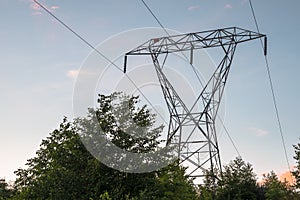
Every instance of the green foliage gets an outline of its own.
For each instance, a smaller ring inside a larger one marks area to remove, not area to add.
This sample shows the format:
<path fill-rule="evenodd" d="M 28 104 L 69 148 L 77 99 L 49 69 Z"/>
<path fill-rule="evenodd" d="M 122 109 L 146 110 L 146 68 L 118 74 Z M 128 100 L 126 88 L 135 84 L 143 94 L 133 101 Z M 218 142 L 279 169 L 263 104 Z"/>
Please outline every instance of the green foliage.
<path fill-rule="evenodd" d="M 9 184 L 4 180 L 6 179 L 0 179 L 0 200 L 9 198 L 10 197 L 14 194 L 14 190 L 11 188 L 10 188 Z"/>
<path fill-rule="evenodd" d="M 296 162 L 296 164 L 295 168 L 292 172 L 292 174 L 295 178 L 296 181 L 295 186 L 296 189 L 300 190 L 300 143 L 299 143 L 295 145 L 293 145 L 295 152 L 294 158 Z"/>
<path fill-rule="evenodd" d="M 235 200 L 240 199 L 256 199 L 257 189 L 258 191 L 258 186 L 256 182 L 256 176 L 250 163 L 246 163 L 239 157 L 236 158 L 236 159 L 232 161 L 226 166 L 224 168 L 221 181 L 218 183 L 220 186 L 217 192 L 218 192 L 218 199 L 231 199 Z"/>
<path fill-rule="evenodd" d="M 154 179 L 154 183 L 151 187 L 147 187 L 143 190 L 140 191 L 139 195 L 129 199 L 132 200 L 154 200 L 152 199 L 159 200 L 179 200 L 183 199 L 194 200 L 198 199 L 198 195 L 194 186 L 193 185 L 192 180 L 188 179 L 185 173 L 186 168 L 182 167 L 178 165 L 178 161 L 177 161 L 160 170 L 156 171 L 156 178 Z"/>
<path fill-rule="evenodd" d="M 86 118 L 77 119 L 70 123 L 65 117 L 62 122 L 41 144 L 36 156 L 28 160 L 26 169 L 20 169 L 16 170 L 17 179 L 14 186 L 15 190 L 11 189 L 4 179 L 0 179 L 0 199 L 24 200 L 29 199 L 67 199 L 114 200 L 162 200 L 199 199 L 197 192 L 192 182 L 185 174 L 186 168 L 179 166 L 177 161 L 157 171 L 146 173 L 126 173 L 108 167 L 91 155 L 82 142 L 82 138 L 88 139 L 102 135 L 109 139 L 116 145 L 130 152 L 141 153 L 158 150 L 160 142 L 158 139 L 163 129 L 163 126 L 154 127 L 155 117 L 146 106 L 137 107 L 139 97 L 130 97 L 116 93 L 107 96 L 99 95 L 99 107 L 95 109 L 89 109 Z M 285 182 L 280 182 L 273 171 L 264 176 L 264 183 L 259 187 L 256 182 L 256 176 L 251 165 L 238 157 L 223 168 L 223 173 L 211 174 L 209 170 L 204 172 L 206 177 L 203 185 L 199 187 L 200 199 L 210 200 L 269 199 L 300 199 L 298 194 Z M 295 158 L 297 165 L 292 173 L 296 180 L 296 189 L 300 187 L 300 144 L 298 143 L 295 147 Z M 159 162 L 169 159 L 167 155 L 162 155 L 152 162 Z M 135 137 L 133 135 L 142 133 L 143 137 Z M 94 127 L 100 127 L 100 131 Z"/>
<path fill-rule="evenodd" d="M 277 176 L 274 172 L 275 171 L 272 171 L 266 175 L 264 175 L 263 180 L 264 183 L 263 186 L 265 189 L 265 194 L 266 200 L 278 200 L 291 199 L 287 196 L 289 195 L 289 191 L 288 184 L 285 182 L 280 182 Z"/>
<path fill-rule="evenodd" d="M 183 167 L 179 165 L 179 161 L 177 161 L 162 169 L 157 172 L 158 181 L 156 185 L 155 191 L 157 191 L 156 194 L 155 199 L 159 199 L 166 200 L 171 199 L 176 200 L 187 199 L 191 200 L 198 199 L 197 196 L 196 190 L 193 185 L 192 179 L 188 179 L 188 177 L 185 173 L 186 168 Z"/>
<path fill-rule="evenodd" d="M 203 200 L 213 200 L 216 198 L 215 195 L 216 191 L 218 187 L 218 179 L 220 179 L 221 175 L 219 174 L 211 174 L 211 171 L 209 170 L 205 170 L 203 171 L 204 177 L 203 184 L 199 185 L 200 199 Z M 220 173 L 221 172 L 217 172 L 217 170 L 214 171 L 218 173 Z"/>
<path fill-rule="evenodd" d="M 209 189 L 210 188 L 208 188 L 204 186 L 199 186 L 200 195 L 200 199 L 203 200 L 214 200 L 214 191 Z"/>
<path fill-rule="evenodd" d="M 163 126 L 154 127 L 155 117 L 146 106 L 137 107 L 139 97 L 130 97 L 116 93 L 107 96 L 99 95 L 99 107 L 95 109 L 89 109 L 86 118 L 77 119 L 70 123 L 65 117 L 62 122 L 41 144 L 36 156 L 28 160 L 26 169 L 20 169 L 16 170 L 17 179 L 14 186 L 15 190 L 11 189 L 4 179 L 0 179 L 0 199 L 24 200 L 29 199 L 67 199 L 114 200 L 175 200 L 186 199 L 190 200 L 199 199 L 197 192 L 192 182 L 185 174 L 186 168 L 180 166 L 177 161 L 157 171 L 146 173 L 126 173 L 108 167 L 91 155 L 82 142 L 82 138 L 88 139 L 102 135 L 109 139 L 116 145 L 130 152 L 143 153 L 160 149 L 158 139 L 163 129 Z M 211 174 L 210 170 L 204 172 L 206 177 L 203 185 L 199 187 L 200 199 L 210 200 L 269 199 L 275 200 L 280 199 L 300 199 L 298 194 L 285 182 L 280 182 L 273 171 L 264 176 L 264 183 L 259 187 L 256 182 L 256 176 L 251 165 L 238 157 L 223 168 L 223 173 Z M 300 142 L 295 147 L 295 158 L 297 165 L 292 173 L 296 180 L 296 189 L 300 187 Z M 167 155 L 162 155 L 152 162 L 159 162 L 169 159 Z M 142 133 L 143 137 L 133 137 Z M 100 131 L 95 127 L 100 127 Z M 133 165 L 138 163 L 129 163 Z"/>
<path fill-rule="evenodd" d="M 222 174 L 215 174 L 219 178 L 214 181 L 209 171 L 205 172 L 206 177 L 203 185 L 199 187 L 200 193 L 200 199 L 205 200 L 213 200 L 217 199 L 222 200 L 238 200 L 242 199 L 269 200 L 296 200 L 300 199 L 299 194 L 292 190 L 292 187 L 286 182 L 281 182 L 278 178 L 276 174 L 272 171 L 263 177 L 263 183 L 259 186 L 256 181 L 256 176 L 250 163 L 246 163 L 239 157 L 224 166 L 224 170 Z"/>
<path fill-rule="evenodd" d="M 36 153 L 36 157 L 29 159 L 26 164 L 29 168 L 25 169 L 18 169 L 15 173 L 18 177 L 15 183 L 15 187 L 19 191 L 18 195 L 25 199 L 78 199 L 78 197 L 84 197 L 81 199 L 89 199 L 84 193 L 89 181 L 86 176 L 91 168 L 92 171 L 94 166 L 89 166 L 93 159 L 93 158 L 85 149 L 75 131 L 76 129 L 65 117 L 63 121 L 60 125 L 60 127 L 52 132 L 49 137 L 42 141 L 40 148 Z"/>
<path fill-rule="evenodd" d="M 227 165 L 224 166 L 224 170 L 222 174 L 220 173 L 216 174 L 213 176 L 207 171 L 205 172 L 206 176 L 205 175 L 204 185 L 200 186 L 200 195 L 201 199 L 209 200 L 214 199 L 221 199 L 219 200 L 228 199 L 232 200 L 247 199 L 257 199 L 258 193 L 259 188 L 256 182 L 256 176 L 250 163 L 246 163 L 239 157 L 238 157 Z"/>
<path fill-rule="evenodd" d="M 86 125 L 82 128 L 93 127 L 95 126 L 86 126 L 88 122 L 89 123 L 97 122 L 100 126 L 101 130 L 103 130 L 108 138 L 116 145 L 121 148 L 135 153 L 141 153 L 150 151 L 155 150 L 160 142 L 158 139 L 163 128 L 163 126 L 153 128 L 155 121 L 155 115 L 151 114 L 149 109 L 145 106 L 140 107 L 142 108 L 137 108 L 136 105 L 139 102 L 138 97 L 131 97 L 118 93 L 114 93 L 111 95 L 106 96 L 104 95 L 99 95 L 98 103 L 100 104 L 100 108 L 96 110 L 90 109 L 89 112 L 90 113 L 86 119 L 82 119 L 81 124 Z M 141 135 L 142 133 L 143 137 L 136 137 L 133 135 Z M 94 119 L 93 116 L 96 116 L 97 119 Z M 86 131 L 93 132 L 90 130 L 84 130 Z"/>
<path fill-rule="evenodd" d="M 111 197 L 110 199 L 109 195 L 107 191 L 106 192 L 100 195 L 100 200 L 111 200 Z"/>
<path fill-rule="evenodd" d="M 110 168 L 100 162 L 89 153 L 81 141 L 81 137 L 90 138 L 99 134 L 103 134 L 108 138 L 116 145 L 128 151 L 137 152 L 146 152 L 158 149 L 159 142 L 158 137 L 162 130 L 163 126 L 153 127 L 155 118 L 145 106 L 137 109 L 138 97 L 129 97 L 115 93 L 109 96 L 99 95 L 99 108 L 95 109 L 89 109 L 86 118 L 80 119 L 70 123 L 65 117 L 57 130 L 56 128 L 47 138 L 43 140 L 35 157 L 28 160 L 26 169 L 19 169 L 16 171 L 17 179 L 15 185 L 17 192 L 13 199 L 79 199 L 110 199 L 117 200 L 126 199 L 130 200 L 139 199 L 194 199 L 196 193 L 191 183 L 184 174 L 185 169 L 177 166 L 177 163 L 160 170 L 148 173 L 141 173 L 137 174 L 121 172 L 117 170 Z M 126 129 L 138 133 L 143 132 L 144 138 L 138 138 L 126 133 Z M 92 130 L 100 125 L 102 132 L 96 132 Z M 133 126 L 132 123 L 138 124 L 140 126 Z"/>

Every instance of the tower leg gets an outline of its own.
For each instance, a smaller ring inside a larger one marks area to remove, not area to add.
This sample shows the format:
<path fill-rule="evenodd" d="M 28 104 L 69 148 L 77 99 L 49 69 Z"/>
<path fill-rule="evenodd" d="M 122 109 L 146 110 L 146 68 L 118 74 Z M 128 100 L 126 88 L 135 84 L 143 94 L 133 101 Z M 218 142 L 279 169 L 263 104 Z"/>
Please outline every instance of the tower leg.
<path fill-rule="evenodd" d="M 183 165 L 188 166 L 187 172 L 190 177 L 200 178 L 204 176 L 204 171 L 209 171 L 209 175 L 216 179 L 217 177 L 217 173 L 222 173 L 221 165 L 220 152 L 217 139 L 216 127 L 215 125 L 217 114 L 230 68 L 235 50 L 237 44 L 233 43 L 225 47 L 222 46 L 225 55 L 213 74 L 191 107 L 188 107 L 182 100 L 164 73 L 158 59 L 159 53 L 155 53 L 151 54 L 153 62 L 162 90 L 168 108 L 170 121 L 168 129 L 167 145 L 175 144 L 180 161 Z M 199 109 L 194 109 L 199 107 Z"/>

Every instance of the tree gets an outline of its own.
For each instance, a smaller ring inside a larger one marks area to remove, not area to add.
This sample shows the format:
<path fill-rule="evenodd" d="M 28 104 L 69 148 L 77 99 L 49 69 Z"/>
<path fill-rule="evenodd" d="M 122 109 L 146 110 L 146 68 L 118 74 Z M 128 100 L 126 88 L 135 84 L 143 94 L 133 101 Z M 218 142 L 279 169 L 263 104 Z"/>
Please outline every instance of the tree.
<path fill-rule="evenodd" d="M 10 197 L 13 195 L 14 191 L 5 180 L 6 179 L 0 179 L 0 200 L 9 198 Z"/>
<path fill-rule="evenodd" d="M 227 199 L 233 200 L 246 199 L 258 199 L 259 193 L 259 188 L 256 182 L 256 175 L 253 171 L 252 165 L 243 161 L 241 157 L 237 157 L 236 159 L 232 161 L 227 165 L 224 166 L 224 169 L 222 175 L 219 171 L 215 176 L 218 178 L 214 180 L 209 171 L 206 171 L 205 175 L 206 174 L 203 186 L 200 186 L 200 195 L 201 199 L 209 200 L 214 199 L 218 199 L 222 200 Z"/>
<path fill-rule="evenodd" d="M 300 143 L 299 143 L 295 145 L 293 145 L 293 146 L 295 150 L 295 153 L 294 158 L 296 162 L 296 165 L 294 171 L 292 171 L 292 174 L 295 178 L 296 183 L 295 184 L 295 188 L 299 190 L 300 190 Z"/>
<path fill-rule="evenodd" d="M 111 198 L 110 198 L 108 193 L 106 192 L 101 195 L 100 196 L 100 200 L 111 200 Z"/>
<path fill-rule="evenodd" d="M 219 187 L 219 182 L 222 177 L 220 173 L 222 173 L 216 169 L 213 172 L 217 174 L 212 174 L 212 171 L 208 169 L 203 171 L 204 177 L 203 183 L 199 185 L 200 199 L 203 200 L 213 200 L 217 198 L 216 195 L 216 193 Z"/>
<path fill-rule="evenodd" d="M 292 196 L 292 191 L 289 187 L 288 183 L 286 182 L 281 182 L 278 178 L 278 176 L 273 172 L 275 171 L 272 171 L 266 175 L 263 175 L 263 187 L 265 191 L 265 196 L 266 200 L 284 200 L 284 199 L 288 200 L 293 199 Z"/>
<path fill-rule="evenodd" d="M 249 163 L 245 163 L 245 161 L 243 161 L 241 157 L 237 157 L 236 159 L 232 161 L 226 166 L 224 166 L 224 170 L 222 175 L 222 179 L 219 182 L 218 197 L 220 199 L 256 199 L 256 198 L 258 187 L 256 180 L 256 175 L 253 171 L 252 165 Z"/>
<path fill-rule="evenodd" d="M 161 149 L 158 145 L 160 144 L 159 138 L 164 126 L 154 127 L 155 121 L 155 115 L 151 114 L 149 109 L 145 106 L 136 109 L 136 104 L 139 102 L 137 97 L 120 96 L 119 92 L 113 94 L 108 96 L 100 95 L 98 101 L 100 106 L 97 110 L 89 109 L 88 117 L 81 119 L 77 119 L 78 131 L 85 145 L 97 158 L 115 169 L 121 169 L 124 171 L 133 171 L 137 168 L 146 168 L 148 164 L 154 165 L 168 159 L 167 154 L 159 151 L 159 156 L 153 156 L 149 158 L 143 158 L 144 153 L 151 152 Z M 141 155 L 139 162 L 131 158 L 132 154 Z M 118 151 L 113 147 L 118 147 L 124 151 Z M 126 161 L 126 166 L 123 165 Z"/>
<path fill-rule="evenodd" d="M 162 126 L 154 127 L 155 117 L 146 106 L 137 107 L 138 97 L 130 97 L 116 93 L 107 96 L 103 95 L 99 95 L 99 107 L 94 109 L 89 109 L 86 117 L 69 122 L 65 117 L 57 130 L 56 128 L 47 138 L 43 140 L 35 157 L 28 160 L 26 169 L 19 169 L 15 172 L 17 176 L 15 186 L 18 192 L 13 199 L 107 199 L 145 199 L 149 196 L 155 196 L 155 199 L 165 199 L 171 195 L 160 191 L 165 187 L 164 191 L 171 190 L 176 193 L 177 191 L 177 196 L 192 195 L 196 193 L 184 173 L 185 169 L 172 167 L 147 173 L 129 173 L 116 170 L 105 165 L 91 155 L 82 142 L 82 139 L 90 139 L 98 134 L 102 134 L 110 140 L 116 145 L 128 151 L 137 152 L 146 152 L 158 149 L 159 142 L 158 138 L 163 128 Z M 144 132 L 143 138 L 137 138 L 131 135 L 125 133 L 129 129 L 137 133 Z M 100 127 L 102 130 L 97 132 L 95 127 Z M 132 126 L 132 122 L 137 124 L 140 126 Z M 191 193 L 193 194 L 184 194 L 184 192 Z"/>
<path fill-rule="evenodd" d="M 76 129 L 65 117 L 58 129 L 56 129 L 45 139 L 41 143 L 40 148 L 36 153 L 36 157 L 29 159 L 26 164 L 29 168 L 25 169 L 18 169 L 15 173 L 17 176 L 15 186 L 18 191 L 16 198 L 25 199 L 88 199 L 86 192 L 89 188 L 90 185 L 87 176 L 90 169 L 92 171 L 98 167 L 98 163 L 93 163 L 94 159 L 84 147 L 75 131 Z"/>
<path fill-rule="evenodd" d="M 154 190 L 155 194 L 152 199 L 158 199 L 167 200 L 171 199 L 174 200 L 178 200 L 185 199 L 194 200 L 198 199 L 198 195 L 197 194 L 196 189 L 193 185 L 193 180 L 188 178 L 188 177 L 185 173 L 187 168 L 179 165 L 179 160 L 177 160 L 177 161 L 164 168 L 163 168 L 157 172 L 157 175 L 158 179 Z"/>
<path fill-rule="evenodd" d="M 99 105 L 99 109 L 90 109 L 86 118 L 77 119 L 76 123 L 78 128 L 78 131 L 86 144 L 92 143 L 91 148 L 95 147 L 104 147 L 103 143 L 95 145 L 95 139 L 100 135 L 105 134 L 105 138 L 109 138 L 113 144 L 129 152 L 139 153 L 143 153 L 157 150 L 160 141 L 158 139 L 163 128 L 163 126 L 154 127 L 155 121 L 155 115 L 151 114 L 145 105 L 140 108 L 136 106 L 139 101 L 138 97 L 122 95 L 121 93 L 114 93 L 110 95 L 99 95 L 98 101 Z M 145 188 L 150 188 L 154 186 L 156 176 L 155 172 L 145 173 L 130 173 L 122 172 L 108 168 L 108 175 L 105 176 L 111 179 L 108 181 L 113 184 L 113 188 L 107 188 L 108 193 L 112 199 L 122 199 L 131 198 L 139 195 L 141 190 Z M 99 159 L 105 158 L 103 159 L 113 160 L 114 169 L 120 167 L 121 164 L 115 161 L 127 158 L 126 155 L 122 156 L 112 154 L 107 158 L 107 151 L 97 151 L 98 153 L 105 152 L 104 155 L 99 156 Z M 136 165 L 140 164 L 128 159 L 126 163 L 134 168 Z M 164 157 L 157 157 L 159 162 L 164 159 Z M 142 137 L 134 137 L 139 134 L 144 136 Z M 155 160 L 151 160 L 153 163 Z"/>

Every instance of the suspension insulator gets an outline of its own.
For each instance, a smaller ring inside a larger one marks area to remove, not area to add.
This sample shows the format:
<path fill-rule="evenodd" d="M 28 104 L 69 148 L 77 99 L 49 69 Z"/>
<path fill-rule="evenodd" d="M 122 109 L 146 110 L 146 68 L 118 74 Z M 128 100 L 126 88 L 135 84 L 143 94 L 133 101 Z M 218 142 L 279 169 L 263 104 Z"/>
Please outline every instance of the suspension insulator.
<path fill-rule="evenodd" d="M 194 48 L 195 47 L 191 46 L 190 53 L 190 64 L 193 65 L 193 52 Z"/>
<path fill-rule="evenodd" d="M 126 73 L 127 63 L 127 56 L 125 54 L 124 61 L 124 65 L 123 72 Z"/>
<path fill-rule="evenodd" d="M 264 54 L 266 57 L 267 53 L 267 37 L 264 37 Z"/>

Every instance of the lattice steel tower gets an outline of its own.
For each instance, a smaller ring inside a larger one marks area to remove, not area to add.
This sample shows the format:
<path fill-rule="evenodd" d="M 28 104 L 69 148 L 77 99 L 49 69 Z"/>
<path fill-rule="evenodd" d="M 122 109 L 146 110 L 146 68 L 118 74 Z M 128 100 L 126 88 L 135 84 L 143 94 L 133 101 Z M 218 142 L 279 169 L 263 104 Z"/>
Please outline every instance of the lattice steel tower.
<path fill-rule="evenodd" d="M 265 38 L 265 55 L 266 53 L 266 35 L 235 27 L 177 35 L 151 39 L 129 52 L 125 54 L 124 73 L 126 73 L 127 57 L 131 55 L 150 55 L 154 65 L 169 112 L 169 119 L 167 140 L 166 145 L 176 145 L 178 155 L 181 163 L 188 166 L 188 175 L 191 177 L 202 177 L 204 170 L 208 171 L 211 176 L 216 177 L 216 170 L 221 171 L 220 149 L 219 149 L 215 124 L 220 103 L 231 65 L 233 57 L 237 44 L 251 40 L 261 38 Z M 213 74 L 204 86 L 202 91 L 199 91 L 193 105 L 189 107 L 187 105 L 178 94 L 168 79 L 163 70 L 164 62 L 167 54 L 183 51 L 190 51 L 191 61 L 194 50 L 205 48 L 211 48 L 214 47 L 223 49 L 224 56 L 215 70 Z M 163 60 L 158 59 L 160 55 L 166 55 Z M 194 110 L 197 106 L 198 110 Z"/>

